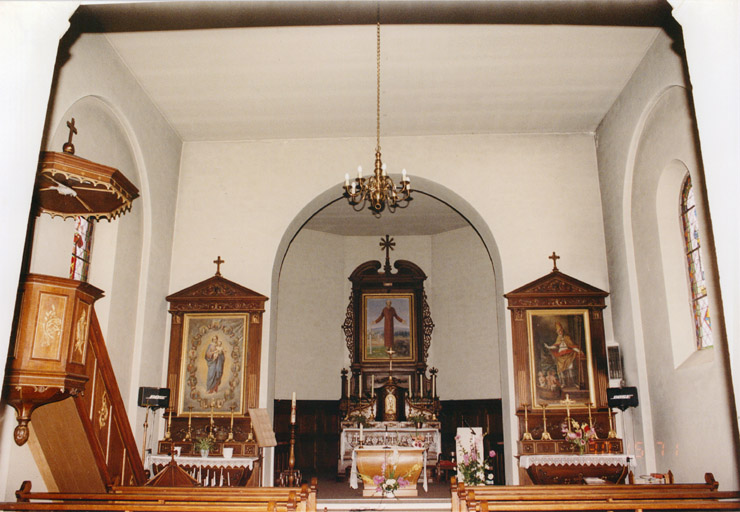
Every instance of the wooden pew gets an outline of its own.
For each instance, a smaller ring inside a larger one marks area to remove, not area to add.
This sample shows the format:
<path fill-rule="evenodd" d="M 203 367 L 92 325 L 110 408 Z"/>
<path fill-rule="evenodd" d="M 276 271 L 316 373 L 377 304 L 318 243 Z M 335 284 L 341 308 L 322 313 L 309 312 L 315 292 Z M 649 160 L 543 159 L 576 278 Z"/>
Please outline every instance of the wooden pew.
<path fill-rule="evenodd" d="M 271 511 L 280 512 L 316 512 L 317 479 L 313 479 L 310 485 L 305 483 L 301 487 L 283 488 L 276 487 L 246 488 L 213 488 L 137 487 L 113 487 L 108 493 L 61 493 L 31 492 L 31 482 L 24 482 L 21 488 L 16 492 L 17 502 L 0 503 L 0 510 L 71 510 L 142 511 L 243 512 Z"/>
<path fill-rule="evenodd" d="M 730 491 L 721 492 L 711 473 L 707 473 L 705 477 L 706 483 L 700 484 L 595 485 L 482 486 L 467 487 L 455 482 L 452 491 L 452 511 L 457 512 L 465 512 L 493 510 L 527 511 L 546 510 L 740 510 L 740 492 Z"/>

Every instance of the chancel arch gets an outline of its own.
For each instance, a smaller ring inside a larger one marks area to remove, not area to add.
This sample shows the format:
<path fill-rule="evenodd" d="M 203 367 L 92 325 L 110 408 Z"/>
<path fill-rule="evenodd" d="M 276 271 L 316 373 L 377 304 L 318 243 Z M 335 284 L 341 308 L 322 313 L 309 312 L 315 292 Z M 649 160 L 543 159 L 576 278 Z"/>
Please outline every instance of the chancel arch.
<path fill-rule="evenodd" d="M 317 197 L 303 209 L 283 236 L 274 265 L 268 373 L 268 399 L 287 400 L 295 390 L 301 400 L 338 400 L 340 396 L 340 371 L 350 364 L 345 338 L 342 329 L 351 289 L 348 277 L 358 265 L 373 260 L 383 262 L 385 255 L 378 241 L 386 234 L 394 238 L 396 245 L 389 255 L 390 261 L 407 260 L 421 268 L 428 277 L 424 284 L 435 325 L 427 365 L 439 369 L 437 385 L 440 400 L 502 399 L 504 412 L 508 410 L 509 373 L 505 327 L 500 257 L 492 233 L 480 216 L 462 197 L 432 181 L 414 177 L 415 200 L 404 210 L 383 213 L 380 219 L 374 219 L 368 211 L 355 212 L 339 195 L 340 186 Z M 429 206 L 447 211 L 446 215 L 456 218 L 450 229 L 433 232 L 428 229 L 434 222 L 415 224 Z M 351 233 L 344 232 L 335 215 L 352 215 Z M 508 444 L 510 425 L 506 419 L 503 426 Z M 333 231 L 325 226 L 333 223 L 340 225 Z M 427 226 L 415 230 L 414 225 Z"/>

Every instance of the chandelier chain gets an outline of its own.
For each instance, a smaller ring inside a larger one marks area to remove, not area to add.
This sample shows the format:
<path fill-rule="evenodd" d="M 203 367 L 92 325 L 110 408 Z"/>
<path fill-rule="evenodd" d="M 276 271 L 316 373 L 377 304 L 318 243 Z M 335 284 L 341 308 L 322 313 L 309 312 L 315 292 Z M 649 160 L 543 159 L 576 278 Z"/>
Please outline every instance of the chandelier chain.
<path fill-rule="evenodd" d="M 380 136 L 380 68 L 381 48 L 380 31 L 379 8 L 378 6 L 377 36 L 377 66 L 376 97 L 376 149 L 380 151 L 380 142 L 379 144 Z"/>

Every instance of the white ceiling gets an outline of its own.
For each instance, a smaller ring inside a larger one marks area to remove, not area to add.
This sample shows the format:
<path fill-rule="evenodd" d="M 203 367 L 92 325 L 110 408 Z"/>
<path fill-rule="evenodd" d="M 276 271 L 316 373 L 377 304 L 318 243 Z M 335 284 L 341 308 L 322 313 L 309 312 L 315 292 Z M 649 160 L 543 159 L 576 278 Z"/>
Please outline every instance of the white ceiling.
<path fill-rule="evenodd" d="M 381 27 L 381 137 L 397 135 L 593 132 L 635 70 L 659 29 L 649 27 L 546 26 L 524 25 L 394 25 Z M 376 106 L 376 27 L 371 25 L 302 26 L 110 33 L 106 36 L 136 78 L 184 141 L 375 136 Z"/>
<path fill-rule="evenodd" d="M 375 136 L 376 108 L 376 22 L 378 5 L 381 13 L 381 139 L 386 136 L 442 134 L 594 132 L 646 53 L 666 17 L 666 0 L 517 0 L 345 1 L 339 0 L 269 1 L 237 2 L 155 2 L 85 5 L 72 20 L 79 32 L 103 32 L 155 104 L 184 141 L 204 141 Z M 467 222 L 445 204 L 417 193 L 409 208 L 376 219 L 369 213 L 355 214 L 343 200 L 326 207 L 305 227 L 345 235 L 429 235 L 465 226 Z"/>

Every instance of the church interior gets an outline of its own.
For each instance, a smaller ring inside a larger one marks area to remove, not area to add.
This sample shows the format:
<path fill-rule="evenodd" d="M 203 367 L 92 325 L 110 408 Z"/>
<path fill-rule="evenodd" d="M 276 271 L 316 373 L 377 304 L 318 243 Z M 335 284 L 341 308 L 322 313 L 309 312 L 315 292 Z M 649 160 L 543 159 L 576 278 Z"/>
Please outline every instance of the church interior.
<path fill-rule="evenodd" d="M 6 350 L 0 427 L 0 489 L 4 510 L 28 510 L 47 493 L 122 493 L 146 501 L 146 486 L 198 486 L 208 504 L 253 488 L 293 488 L 287 510 L 346 510 L 326 499 L 328 489 L 354 492 L 355 505 L 413 498 L 421 509 L 483 510 L 449 485 L 481 485 L 478 500 L 509 500 L 503 493 L 540 487 L 553 500 L 555 484 L 617 490 L 638 485 L 664 499 L 674 482 L 696 485 L 699 493 L 726 491 L 724 509 L 740 509 L 740 436 L 738 428 L 740 357 L 740 233 L 736 202 L 740 188 L 739 1 L 658 0 L 312 1 L 0 3 L 9 93 L 3 95 L 9 183 L 0 201 L 8 227 L 2 285 L 2 345 Z"/>

